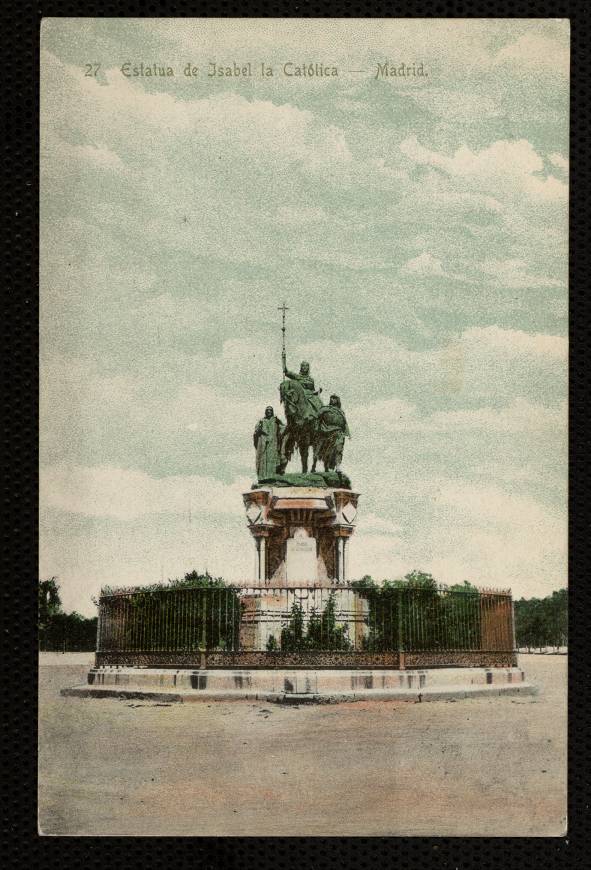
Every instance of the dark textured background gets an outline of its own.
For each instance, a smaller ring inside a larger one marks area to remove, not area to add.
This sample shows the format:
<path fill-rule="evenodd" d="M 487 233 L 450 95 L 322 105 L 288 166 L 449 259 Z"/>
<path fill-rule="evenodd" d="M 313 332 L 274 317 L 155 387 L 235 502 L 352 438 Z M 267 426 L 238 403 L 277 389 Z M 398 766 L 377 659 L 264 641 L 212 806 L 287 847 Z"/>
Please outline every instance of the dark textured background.
<path fill-rule="evenodd" d="M 590 676 L 586 625 L 591 603 L 588 576 L 589 526 L 582 511 L 589 480 L 589 447 L 586 362 L 591 348 L 589 333 L 589 239 L 586 233 L 589 166 L 589 21 L 591 2 L 543 2 L 539 0 L 486 0 L 402 2 L 213 2 L 51 2 L 37 4 L 7 1 L 2 8 L 3 53 L 0 59 L 0 83 L 6 111 L 3 117 L 4 186 L 3 329 L 5 411 L 3 429 L 5 472 L 3 479 L 3 717 L 2 758 L 4 774 L 3 830 L 7 843 L 2 856 L 7 867 L 74 867 L 193 866 L 204 870 L 265 867 L 331 870 L 349 865 L 364 870 L 381 867 L 497 870 L 514 864 L 528 870 L 589 865 L 589 852 L 583 847 L 590 816 L 588 724 L 583 709 Z M 570 598 L 570 763 L 569 834 L 561 839 L 412 838 L 296 839 L 225 838 L 215 839 L 54 838 L 37 836 L 36 809 L 37 652 L 35 627 L 37 586 L 38 272 L 38 63 L 39 23 L 42 16 L 169 17 L 206 16 L 276 17 L 567 17 L 571 19 L 571 262 L 570 267 L 571 343 Z"/>

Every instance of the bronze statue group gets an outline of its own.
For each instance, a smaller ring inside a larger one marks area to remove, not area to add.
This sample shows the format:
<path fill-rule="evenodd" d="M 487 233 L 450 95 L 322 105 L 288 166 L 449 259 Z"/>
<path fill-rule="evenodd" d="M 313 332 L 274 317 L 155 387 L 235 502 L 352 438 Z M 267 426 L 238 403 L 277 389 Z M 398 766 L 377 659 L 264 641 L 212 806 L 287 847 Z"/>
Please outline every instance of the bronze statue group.
<path fill-rule="evenodd" d="M 286 415 L 286 425 L 277 417 L 272 406 L 266 408 L 264 417 L 257 423 L 254 433 L 254 444 L 256 451 L 257 476 L 259 481 L 282 475 L 297 446 L 302 464 L 302 473 L 307 474 L 309 452 L 312 448 L 312 473 L 316 473 L 316 467 L 319 460 L 323 463 L 325 472 L 332 471 L 340 473 L 345 437 L 351 435 L 338 395 L 331 395 L 328 406 L 323 404 L 320 398 L 321 389 L 316 390 L 309 363 L 302 361 L 299 373 L 289 372 L 283 356 L 283 367 L 284 379 L 280 386 L 280 396 Z"/>

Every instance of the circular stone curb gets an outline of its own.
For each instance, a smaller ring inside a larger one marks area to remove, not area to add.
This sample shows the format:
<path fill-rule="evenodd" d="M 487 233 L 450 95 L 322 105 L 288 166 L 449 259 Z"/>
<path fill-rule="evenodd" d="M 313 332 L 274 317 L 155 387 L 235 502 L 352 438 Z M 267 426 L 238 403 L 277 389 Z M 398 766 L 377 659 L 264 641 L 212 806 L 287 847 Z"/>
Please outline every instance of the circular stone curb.
<path fill-rule="evenodd" d="M 83 685 L 62 689 L 60 695 L 68 697 L 91 698 L 108 698 L 126 700 L 145 700 L 170 703 L 192 703 L 206 701 L 228 701 L 251 700 L 289 704 L 311 704 L 334 703 L 367 700 L 426 702 L 506 695 L 536 695 L 539 689 L 531 684 L 523 682 L 518 685 L 513 684 L 484 686 L 480 685 L 414 690 L 382 690 L 370 689 L 355 692 L 313 693 L 257 692 L 240 690 L 231 691 L 227 690 L 214 691 L 202 690 L 171 692 L 160 692 L 131 687 L 126 688 L 106 687 Z"/>

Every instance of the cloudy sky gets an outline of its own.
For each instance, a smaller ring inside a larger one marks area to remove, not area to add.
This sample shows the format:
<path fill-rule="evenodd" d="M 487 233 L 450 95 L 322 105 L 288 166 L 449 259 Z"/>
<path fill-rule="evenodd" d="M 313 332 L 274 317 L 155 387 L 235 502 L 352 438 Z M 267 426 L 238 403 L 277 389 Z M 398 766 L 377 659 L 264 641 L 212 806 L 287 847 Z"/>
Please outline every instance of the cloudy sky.
<path fill-rule="evenodd" d="M 361 496 L 358 529 L 350 547 L 352 576 L 396 577 L 415 567 L 431 571 L 439 581 L 511 587 L 516 595 L 543 595 L 566 584 L 566 504 L 568 29 L 566 21 L 205 21 L 48 19 L 42 29 L 41 576 L 59 576 L 65 608 L 93 614 L 91 598 L 102 585 L 151 582 L 195 568 L 249 582 L 254 560 L 240 496 L 254 480 L 253 427 L 269 401 L 278 406 L 281 339 L 278 305 L 288 300 L 288 364 L 308 358 L 318 387 L 341 395 L 352 433 L 343 465 Z M 423 62 L 426 77 L 375 79 L 376 65 Z M 336 65 L 336 78 L 285 77 L 283 63 Z M 252 63 L 253 78 L 208 78 L 208 63 Z M 171 65 L 175 77 L 124 77 L 121 65 Z M 272 79 L 258 76 L 261 61 L 275 69 Z M 182 76 L 188 61 L 201 69 L 198 77 Z M 86 63 L 101 64 L 97 75 L 85 75 Z"/>

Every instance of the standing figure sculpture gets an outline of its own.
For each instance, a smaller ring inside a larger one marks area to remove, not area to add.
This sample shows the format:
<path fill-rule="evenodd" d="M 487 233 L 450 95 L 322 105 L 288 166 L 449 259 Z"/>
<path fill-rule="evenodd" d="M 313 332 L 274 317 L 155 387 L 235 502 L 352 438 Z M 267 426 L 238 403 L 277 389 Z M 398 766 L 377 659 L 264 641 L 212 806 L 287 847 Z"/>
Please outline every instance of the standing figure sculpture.
<path fill-rule="evenodd" d="M 274 410 L 272 406 L 266 406 L 265 415 L 257 424 L 254 431 L 253 440 L 256 451 L 256 462 L 257 476 L 259 480 L 264 480 L 284 471 L 287 461 L 282 450 L 282 442 L 285 426 L 281 420 L 274 415 Z"/>
<path fill-rule="evenodd" d="M 351 437 L 346 418 L 342 410 L 339 396 L 332 394 L 328 406 L 323 406 L 318 413 L 316 424 L 316 433 L 314 441 L 314 457 L 312 471 L 316 470 L 317 460 L 323 461 L 325 471 L 335 470 L 340 473 L 345 437 Z"/>

